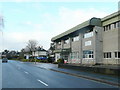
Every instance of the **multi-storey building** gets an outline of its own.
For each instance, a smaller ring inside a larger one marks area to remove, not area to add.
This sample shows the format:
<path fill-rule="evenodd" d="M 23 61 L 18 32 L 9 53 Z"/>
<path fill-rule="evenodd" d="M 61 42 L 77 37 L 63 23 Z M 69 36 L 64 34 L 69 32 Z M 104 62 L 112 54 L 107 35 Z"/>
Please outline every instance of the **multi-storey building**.
<path fill-rule="evenodd" d="M 54 42 L 55 48 L 54 52 L 55 54 L 55 59 L 56 61 L 61 58 L 64 58 L 62 59 L 67 60 L 68 63 L 72 63 L 89 64 L 119 64 L 120 60 L 120 49 L 119 45 L 120 41 L 120 34 L 119 30 L 120 26 L 120 19 L 119 17 L 120 13 L 116 12 L 103 18 L 102 19 L 93 17 L 93 18 L 74 27 L 69 30 L 62 33 L 52 38 L 51 41 Z"/>

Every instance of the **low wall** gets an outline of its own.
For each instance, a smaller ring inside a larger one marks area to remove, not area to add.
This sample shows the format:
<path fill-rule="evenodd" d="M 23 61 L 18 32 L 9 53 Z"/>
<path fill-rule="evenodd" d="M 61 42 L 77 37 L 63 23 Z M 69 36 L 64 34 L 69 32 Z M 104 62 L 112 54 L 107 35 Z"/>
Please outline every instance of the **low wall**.
<path fill-rule="evenodd" d="M 99 67 L 93 66 L 83 66 L 77 65 L 63 64 L 58 64 L 58 68 L 64 68 L 77 70 L 82 71 L 86 71 L 96 73 L 104 74 L 111 75 L 120 76 L 120 68 L 111 68 L 101 67 L 97 66 Z"/>

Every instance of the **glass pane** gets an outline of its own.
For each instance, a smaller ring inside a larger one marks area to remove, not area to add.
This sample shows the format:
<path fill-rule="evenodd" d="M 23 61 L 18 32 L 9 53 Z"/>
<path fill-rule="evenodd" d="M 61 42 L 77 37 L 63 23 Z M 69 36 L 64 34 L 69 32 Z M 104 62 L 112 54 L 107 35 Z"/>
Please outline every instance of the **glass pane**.
<path fill-rule="evenodd" d="M 116 28 L 116 23 L 114 23 L 114 28 Z"/>
<path fill-rule="evenodd" d="M 88 38 L 93 36 L 93 32 L 88 32 L 90 33 L 85 33 L 84 36 L 84 38 Z"/>
<path fill-rule="evenodd" d="M 106 30 L 108 30 L 108 26 L 106 26 Z"/>
<path fill-rule="evenodd" d="M 109 54 L 109 58 L 111 58 L 111 51 Z"/>
<path fill-rule="evenodd" d="M 86 41 L 85 44 L 85 46 L 87 46 L 91 45 L 91 41 Z"/>
<path fill-rule="evenodd" d="M 89 55 L 89 58 L 92 58 L 92 55 Z"/>
<path fill-rule="evenodd" d="M 120 52 L 118 52 L 118 58 L 120 58 Z"/>
<path fill-rule="evenodd" d="M 73 38 L 73 41 L 78 41 L 79 40 L 79 36 L 77 36 Z"/>
<path fill-rule="evenodd" d="M 66 44 L 70 43 L 69 42 L 69 39 L 68 39 L 63 42 Z"/>
<path fill-rule="evenodd" d="M 105 32 L 106 28 L 104 25 L 104 30 Z"/>
<path fill-rule="evenodd" d="M 93 54 L 92 57 L 93 58 L 94 58 Z"/>
<path fill-rule="evenodd" d="M 107 57 L 106 58 L 110 57 L 109 56 L 108 52 L 107 54 Z"/>
<path fill-rule="evenodd" d="M 110 31 L 111 28 L 111 27 L 112 26 L 108 25 Z"/>
<path fill-rule="evenodd" d="M 115 52 L 115 58 L 117 58 L 117 52 Z"/>
<path fill-rule="evenodd" d="M 83 55 L 83 58 L 85 58 L 85 55 Z"/>
<path fill-rule="evenodd" d="M 104 59 L 105 57 L 105 52 L 104 54 Z"/>
<path fill-rule="evenodd" d="M 118 23 L 118 27 L 120 27 L 120 20 Z"/>

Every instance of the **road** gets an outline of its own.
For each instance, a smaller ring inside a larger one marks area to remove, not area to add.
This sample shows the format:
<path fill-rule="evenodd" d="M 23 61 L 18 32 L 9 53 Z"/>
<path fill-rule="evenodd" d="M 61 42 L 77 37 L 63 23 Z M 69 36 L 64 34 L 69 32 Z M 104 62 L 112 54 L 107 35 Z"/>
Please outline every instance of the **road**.
<path fill-rule="evenodd" d="M 56 72 L 42 68 L 39 68 L 32 64 L 28 63 L 26 63 L 18 61 L 9 60 L 9 62 L 7 63 L 3 63 L 2 66 L 2 88 L 115 88 L 115 87 L 110 85 L 86 79 L 73 76 L 64 74 L 62 73 Z"/>

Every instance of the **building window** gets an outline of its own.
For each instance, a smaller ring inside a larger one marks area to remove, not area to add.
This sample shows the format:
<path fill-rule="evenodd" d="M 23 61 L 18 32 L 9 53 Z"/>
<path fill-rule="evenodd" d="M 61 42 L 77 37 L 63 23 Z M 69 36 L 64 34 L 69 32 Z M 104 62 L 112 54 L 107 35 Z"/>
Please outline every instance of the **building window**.
<path fill-rule="evenodd" d="M 119 26 L 119 22 L 116 22 L 116 28 L 120 27 Z"/>
<path fill-rule="evenodd" d="M 110 24 L 106 26 L 104 26 L 104 31 L 110 30 L 111 28 L 111 24 Z"/>
<path fill-rule="evenodd" d="M 114 55 L 115 53 L 115 58 L 120 58 L 120 52 L 115 52 Z"/>
<path fill-rule="evenodd" d="M 69 39 L 68 39 L 64 41 L 64 44 L 68 44 L 69 43 Z"/>
<path fill-rule="evenodd" d="M 114 29 L 114 24 L 111 24 L 111 29 Z"/>
<path fill-rule="evenodd" d="M 85 33 L 84 36 L 84 38 L 88 38 L 93 36 L 93 32 L 88 32 L 90 33 Z"/>
<path fill-rule="evenodd" d="M 93 51 L 89 50 L 84 50 L 83 53 L 83 58 L 92 59 L 94 58 Z"/>
<path fill-rule="evenodd" d="M 109 23 L 108 28 L 109 31 L 111 29 L 111 25 Z"/>
<path fill-rule="evenodd" d="M 104 25 L 104 30 L 105 32 L 106 28 Z"/>
<path fill-rule="evenodd" d="M 118 58 L 120 58 L 120 52 L 118 52 Z"/>
<path fill-rule="evenodd" d="M 63 59 L 65 60 L 68 60 L 68 55 L 63 55 Z"/>
<path fill-rule="evenodd" d="M 91 41 L 86 41 L 85 44 L 85 46 L 90 46 L 91 45 Z"/>
<path fill-rule="evenodd" d="M 118 22 L 118 28 L 120 28 L 120 22 Z"/>
<path fill-rule="evenodd" d="M 116 28 L 116 23 L 114 23 L 114 28 Z"/>
<path fill-rule="evenodd" d="M 105 52 L 104 54 L 104 58 L 111 58 L 111 52 Z"/>
<path fill-rule="evenodd" d="M 106 32 L 108 30 L 108 26 L 106 26 Z"/>
<path fill-rule="evenodd" d="M 119 28 L 120 26 L 120 21 L 118 22 L 117 22 L 104 26 L 104 31 L 111 30 L 117 28 Z"/>
<path fill-rule="evenodd" d="M 120 22 L 114 22 L 116 23 L 112 23 L 114 24 L 114 28 L 116 28 L 120 27 Z"/>
<path fill-rule="evenodd" d="M 79 36 L 73 37 L 73 41 L 72 39 L 73 43 L 75 41 L 79 41 Z"/>
<path fill-rule="evenodd" d="M 118 55 L 117 54 L 119 53 L 115 52 L 115 57 L 116 59 Z"/>

